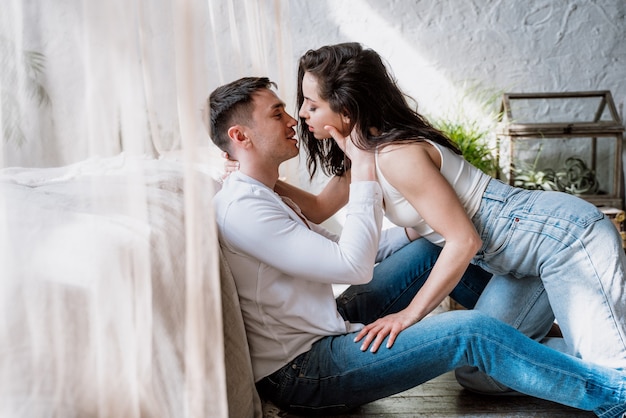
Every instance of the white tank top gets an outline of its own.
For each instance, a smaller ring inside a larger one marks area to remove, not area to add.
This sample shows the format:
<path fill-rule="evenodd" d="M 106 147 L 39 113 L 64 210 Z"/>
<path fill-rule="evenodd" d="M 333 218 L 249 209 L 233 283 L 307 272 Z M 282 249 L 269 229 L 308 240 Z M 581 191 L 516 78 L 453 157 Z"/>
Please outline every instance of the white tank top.
<path fill-rule="evenodd" d="M 440 172 L 453 187 L 469 218 L 473 216 L 479 208 L 483 194 L 491 178 L 480 170 L 473 166 L 462 157 L 451 150 L 432 141 L 426 140 L 438 150 L 441 157 L 441 165 Z M 385 211 L 385 215 L 390 221 L 399 226 L 414 228 L 420 235 L 435 244 L 442 246 L 446 241 L 428 225 L 421 216 L 399 191 L 386 180 L 378 166 L 378 152 L 376 152 L 376 170 L 379 182 L 383 191 L 383 196 Z M 421 180 L 415 178 L 416 182 Z"/>

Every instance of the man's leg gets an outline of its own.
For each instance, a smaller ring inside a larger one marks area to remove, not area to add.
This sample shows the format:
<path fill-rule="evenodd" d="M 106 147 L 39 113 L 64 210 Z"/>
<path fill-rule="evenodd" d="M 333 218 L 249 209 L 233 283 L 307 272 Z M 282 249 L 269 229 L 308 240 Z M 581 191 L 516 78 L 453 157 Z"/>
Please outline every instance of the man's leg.
<path fill-rule="evenodd" d="M 373 280 L 369 283 L 350 287 L 337 298 L 338 309 L 344 318 L 353 322 L 369 323 L 385 315 L 396 312 L 407 306 L 427 279 L 441 249 L 424 239 L 419 239 L 401 249 L 375 267 Z M 451 294 L 454 299 L 469 309 L 473 308 L 502 321 L 516 328 L 526 335 L 538 341 L 543 341 L 555 320 L 541 280 L 537 278 L 518 279 L 508 276 L 496 276 L 490 280 L 491 275 L 474 265 L 470 265 L 460 282 Z M 520 395 L 474 367 L 463 367 L 455 372 L 458 382 L 467 389 L 480 393 L 504 395 Z M 551 339 L 548 345 L 562 352 L 565 348 L 561 338 Z"/>
<path fill-rule="evenodd" d="M 412 242 L 385 259 L 375 267 L 373 279 L 368 284 L 351 286 L 337 298 L 337 304 L 340 314 L 346 319 L 356 323 L 370 323 L 381 317 L 404 309 L 411 301 L 427 279 L 442 249 L 422 238 Z M 467 308 L 472 308 L 492 276 L 477 266 L 470 265 L 459 283 L 450 295 L 457 301 Z"/>
<path fill-rule="evenodd" d="M 376 353 L 359 351 L 360 344 L 353 341 L 356 333 L 325 337 L 314 343 L 311 349 L 258 383 L 259 391 L 282 408 L 301 413 L 331 414 L 345 412 L 358 406 L 411 388 L 458 367 L 470 365 L 493 376 L 506 385 L 526 394 L 586 410 L 611 410 L 614 414 L 626 408 L 626 374 L 612 369 L 602 368 L 550 349 L 526 337 L 511 327 L 476 311 L 454 311 L 432 316 L 417 323 L 401 332 L 390 349 L 382 348 Z"/>

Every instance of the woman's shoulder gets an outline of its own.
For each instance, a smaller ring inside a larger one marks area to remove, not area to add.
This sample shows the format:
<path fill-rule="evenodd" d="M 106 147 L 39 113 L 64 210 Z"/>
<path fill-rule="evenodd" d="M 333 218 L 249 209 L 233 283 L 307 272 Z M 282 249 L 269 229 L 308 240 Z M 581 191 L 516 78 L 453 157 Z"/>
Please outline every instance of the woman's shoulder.
<path fill-rule="evenodd" d="M 396 140 L 394 141 L 379 145 L 376 151 L 380 154 L 398 151 L 399 150 L 404 151 L 408 151 L 425 147 L 432 147 L 432 144 L 427 139 L 420 137 L 417 138 Z"/>
<path fill-rule="evenodd" d="M 377 151 L 379 161 L 386 165 L 387 163 L 394 164 L 401 160 L 413 160 L 414 158 L 425 157 L 427 156 L 431 158 L 438 156 L 439 152 L 434 144 L 423 138 L 417 138 L 413 140 L 409 140 L 399 141 L 387 144 L 378 148 Z"/>

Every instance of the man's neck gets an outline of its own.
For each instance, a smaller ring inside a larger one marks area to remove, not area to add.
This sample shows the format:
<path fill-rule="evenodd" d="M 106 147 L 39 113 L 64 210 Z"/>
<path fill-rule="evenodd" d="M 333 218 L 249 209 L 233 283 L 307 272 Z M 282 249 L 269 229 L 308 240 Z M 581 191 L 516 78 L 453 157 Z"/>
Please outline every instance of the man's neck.
<path fill-rule="evenodd" d="M 246 165 L 242 163 L 240 167 L 240 171 L 244 174 L 262 183 L 268 187 L 273 190 L 277 181 L 279 177 L 279 172 L 278 167 L 274 168 L 262 167 L 258 167 Z"/>

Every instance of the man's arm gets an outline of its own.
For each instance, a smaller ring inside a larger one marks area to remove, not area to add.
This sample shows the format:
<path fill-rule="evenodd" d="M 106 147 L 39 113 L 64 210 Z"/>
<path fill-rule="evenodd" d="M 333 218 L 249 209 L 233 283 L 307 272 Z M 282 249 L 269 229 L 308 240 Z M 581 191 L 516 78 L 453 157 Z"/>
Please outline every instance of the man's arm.
<path fill-rule="evenodd" d="M 378 184 L 374 182 L 361 181 L 351 185 L 350 203 L 346 207 L 347 217 L 341 236 L 335 241 L 317 231 L 323 227 L 315 225 L 313 230 L 304 225 L 295 214 L 290 215 L 286 206 L 280 202 L 280 198 L 268 190 L 259 192 L 252 192 L 236 197 L 230 189 L 227 194 L 222 190 L 217 196 L 216 207 L 221 242 L 229 250 L 245 254 L 291 276 L 317 282 L 352 284 L 366 283 L 371 279 L 380 236 L 380 230 L 382 223 L 382 193 Z"/>

